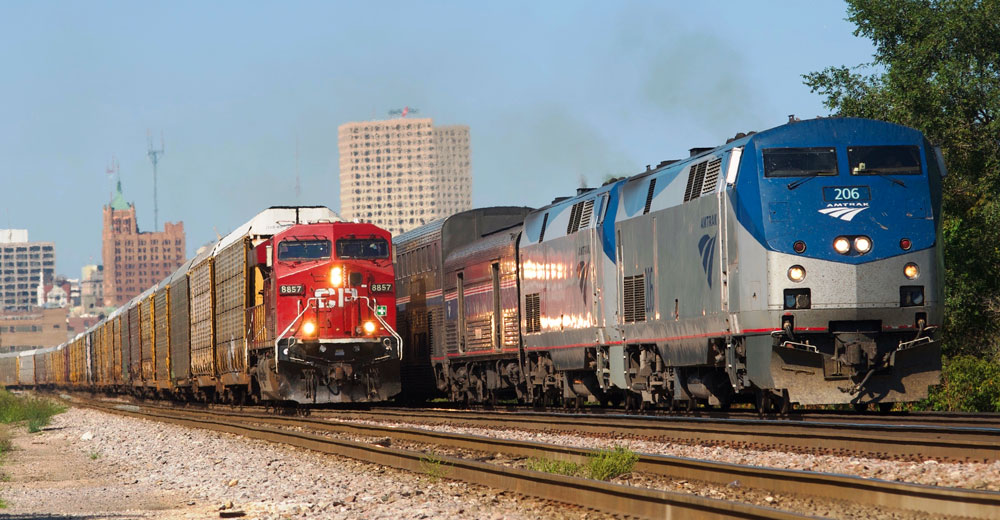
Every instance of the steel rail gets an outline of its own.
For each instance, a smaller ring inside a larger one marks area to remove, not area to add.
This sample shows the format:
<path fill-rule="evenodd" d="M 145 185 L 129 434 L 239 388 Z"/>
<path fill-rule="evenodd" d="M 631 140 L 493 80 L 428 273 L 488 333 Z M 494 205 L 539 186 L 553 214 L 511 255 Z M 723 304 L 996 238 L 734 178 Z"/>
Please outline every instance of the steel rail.
<path fill-rule="evenodd" d="M 695 480 L 724 485 L 737 481 L 742 486 L 798 495 L 808 495 L 894 509 L 925 512 L 934 515 L 953 515 L 971 518 L 990 519 L 1000 517 L 1000 493 L 994 492 L 932 486 L 864 478 L 855 476 L 795 470 L 785 470 L 658 455 L 641 454 L 635 471 L 671 478 Z M 537 457 L 581 463 L 586 461 L 592 450 L 538 443 L 464 434 L 453 434 L 417 428 L 391 427 L 349 423 L 332 423 L 326 420 L 285 417 L 218 410 L 206 411 L 177 410 L 190 416 L 213 415 L 231 421 L 261 423 L 286 427 L 297 427 L 344 434 L 386 437 L 392 440 L 437 445 L 519 457 Z"/>
<path fill-rule="evenodd" d="M 452 410 L 383 411 L 374 409 L 367 411 L 321 411 L 324 417 L 356 417 L 407 422 L 427 422 L 435 424 L 471 424 L 483 426 L 503 426 L 542 431 L 566 431 L 619 436 L 625 433 L 635 436 L 702 444 L 735 444 L 768 448 L 849 453 L 883 458 L 900 457 L 918 460 L 991 461 L 1000 460 L 1000 428 L 954 427 L 919 425 L 875 424 L 829 421 L 811 421 L 799 422 L 750 419 L 729 419 L 694 417 L 677 417 L 524 412 L 472 412 Z"/>
<path fill-rule="evenodd" d="M 675 492 L 647 489 L 582 478 L 558 475 L 443 456 L 435 458 L 443 465 L 444 477 L 548 500 L 556 501 L 607 512 L 612 514 L 644 518 L 768 519 L 797 519 L 813 517 L 775 509 Z M 84 403 L 88 407 L 117 414 L 221 432 L 342 456 L 417 473 L 426 472 L 427 459 L 425 453 L 286 430 L 236 422 L 194 417 L 189 412 L 180 415 L 148 410 L 132 405 L 115 405 Z"/>

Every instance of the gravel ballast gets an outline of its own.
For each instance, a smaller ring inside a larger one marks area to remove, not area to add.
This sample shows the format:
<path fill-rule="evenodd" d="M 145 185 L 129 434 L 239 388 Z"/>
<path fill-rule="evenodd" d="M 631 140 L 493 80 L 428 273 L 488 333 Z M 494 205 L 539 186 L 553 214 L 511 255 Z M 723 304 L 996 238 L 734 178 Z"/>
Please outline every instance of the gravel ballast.
<path fill-rule="evenodd" d="M 216 433 L 76 408 L 56 416 L 45 431 L 27 437 L 24 442 L 64 450 L 63 457 L 84 468 L 75 468 L 86 490 L 63 482 L 40 486 L 37 478 L 22 482 L 15 471 L 15 478 L 3 488 L 2 496 L 9 504 L 6 514 L 101 515 L 141 518 L 203 518 L 245 513 L 247 518 L 382 518 L 386 519 L 463 518 L 520 519 L 549 518 L 608 518 L 602 513 L 502 492 L 483 487 L 406 472 L 329 455 Z M 153 503 L 130 503 L 125 497 L 157 497 Z M 16 453 L 5 469 L 17 464 Z M 88 500 L 77 499 L 84 493 Z"/>
<path fill-rule="evenodd" d="M 626 436 L 616 440 L 593 436 L 509 429 L 493 429 L 437 424 L 431 427 L 425 424 L 389 421 L 330 419 L 337 422 L 408 428 L 419 428 L 442 432 L 546 443 L 586 449 L 606 449 L 614 445 L 620 445 L 640 453 L 672 456 L 781 469 L 802 470 L 841 474 L 928 485 L 995 491 L 1000 491 L 1000 460 L 989 463 L 948 463 L 931 460 L 912 462 L 867 458 L 768 451 L 722 446 L 702 446 L 637 439 Z"/>

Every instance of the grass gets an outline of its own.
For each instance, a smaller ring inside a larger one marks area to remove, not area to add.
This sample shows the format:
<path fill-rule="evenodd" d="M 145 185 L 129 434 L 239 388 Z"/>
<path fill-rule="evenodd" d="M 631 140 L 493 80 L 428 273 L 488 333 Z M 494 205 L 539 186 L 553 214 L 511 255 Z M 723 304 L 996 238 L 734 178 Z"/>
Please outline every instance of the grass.
<path fill-rule="evenodd" d="M 36 433 L 49 424 L 52 416 L 65 411 L 66 407 L 46 399 L 17 396 L 4 389 L 0 389 L 0 422 L 8 424 L 25 422 L 29 433 Z"/>
<path fill-rule="evenodd" d="M 533 458 L 528 460 L 527 464 L 529 469 L 536 471 L 569 476 L 576 476 L 582 473 L 583 466 L 577 463 L 568 461 L 546 459 L 542 458 Z"/>
<path fill-rule="evenodd" d="M 589 455 L 585 464 L 566 461 L 533 458 L 528 460 L 528 468 L 532 470 L 569 476 L 575 476 L 607 481 L 632 471 L 638 459 L 638 455 L 623 446 L 616 446 L 611 450 L 599 450 Z"/>
<path fill-rule="evenodd" d="M 420 458 L 420 465 L 423 472 L 435 483 L 445 476 L 447 471 L 446 467 L 447 465 L 441 457 L 433 453 L 428 453 Z"/>
<path fill-rule="evenodd" d="M 0 426 L 0 464 L 6 456 L 12 450 L 12 445 L 7 427 L 4 426 Z M 5 482 L 10 482 L 10 476 L 5 473 L 0 473 L 0 481 Z M 8 504 L 2 499 L 0 499 L 0 509 L 4 509 L 8 507 Z"/>
<path fill-rule="evenodd" d="M 95 460 L 99 458 L 100 456 L 101 455 L 97 452 L 96 451 L 89 453 L 90 460 Z"/>

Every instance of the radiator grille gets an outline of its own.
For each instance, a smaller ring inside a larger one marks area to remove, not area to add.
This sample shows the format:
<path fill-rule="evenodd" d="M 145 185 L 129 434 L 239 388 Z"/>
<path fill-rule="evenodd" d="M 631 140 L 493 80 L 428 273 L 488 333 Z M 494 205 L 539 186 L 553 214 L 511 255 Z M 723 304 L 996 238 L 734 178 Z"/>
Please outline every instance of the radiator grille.
<path fill-rule="evenodd" d="M 700 195 L 705 195 L 714 192 L 717 186 L 719 177 L 721 170 L 721 159 L 716 159 L 708 163 L 704 179 L 704 185 Z"/>
<path fill-rule="evenodd" d="M 571 210 L 570 218 L 567 230 L 567 234 L 571 234 L 588 227 L 592 218 L 594 204 L 594 200 L 589 200 L 575 203 Z"/>
<path fill-rule="evenodd" d="M 706 171 L 707 161 L 704 161 L 691 167 L 689 171 L 689 175 L 684 198 L 684 203 L 700 196 L 703 186 Z"/>
<path fill-rule="evenodd" d="M 540 293 L 526 294 L 525 301 L 526 333 L 539 332 L 541 328 L 540 321 Z"/>
<path fill-rule="evenodd" d="M 624 277 L 623 291 L 624 313 L 624 321 L 627 323 L 640 322 L 645 321 L 645 310 L 646 306 L 645 297 L 645 284 L 644 275 L 637 275 Z"/>

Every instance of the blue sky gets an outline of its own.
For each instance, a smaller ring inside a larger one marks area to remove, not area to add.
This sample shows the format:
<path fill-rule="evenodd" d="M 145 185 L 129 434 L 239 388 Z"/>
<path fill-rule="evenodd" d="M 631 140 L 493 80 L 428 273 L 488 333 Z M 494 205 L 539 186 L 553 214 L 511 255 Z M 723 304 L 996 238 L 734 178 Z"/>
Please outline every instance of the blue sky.
<path fill-rule="evenodd" d="M 828 113 L 799 76 L 829 66 L 870 62 L 873 49 L 867 40 L 855 38 L 842 1 L 668 2 L 102 2 L 5 2 L 0 5 L 0 157 L 0 227 L 29 228 L 31 239 L 56 242 L 58 272 L 78 278 L 82 264 L 101 262 L 101 206 L 109 200 L 111 185 L 105 171 L 113 156 L 118 159 L 126 199 L 136 204 L 140 230 L 152 230 L 152 168 L 146 155 L 148 130 L 166 141 L 158 180 L 160 221 L 184 221 L 189 251 L 238 225 L 267 205 L 320 203 L 339 211 L 337 126 L 345 122 L 387 117 L 387 111 L 409 105 L 439 124 L 467 124 L 472 130 L 473 205 L 543 205 L 583 184 L 594 186 L 610 175 L 638 173 L 647 164 L 685 156 L 689 147 L 718 145 L 739 131 L 760 130 L 784 123 L 789 113 L 804 118 Z M 302 195 L 294 194 L 297 142 Z"/>

